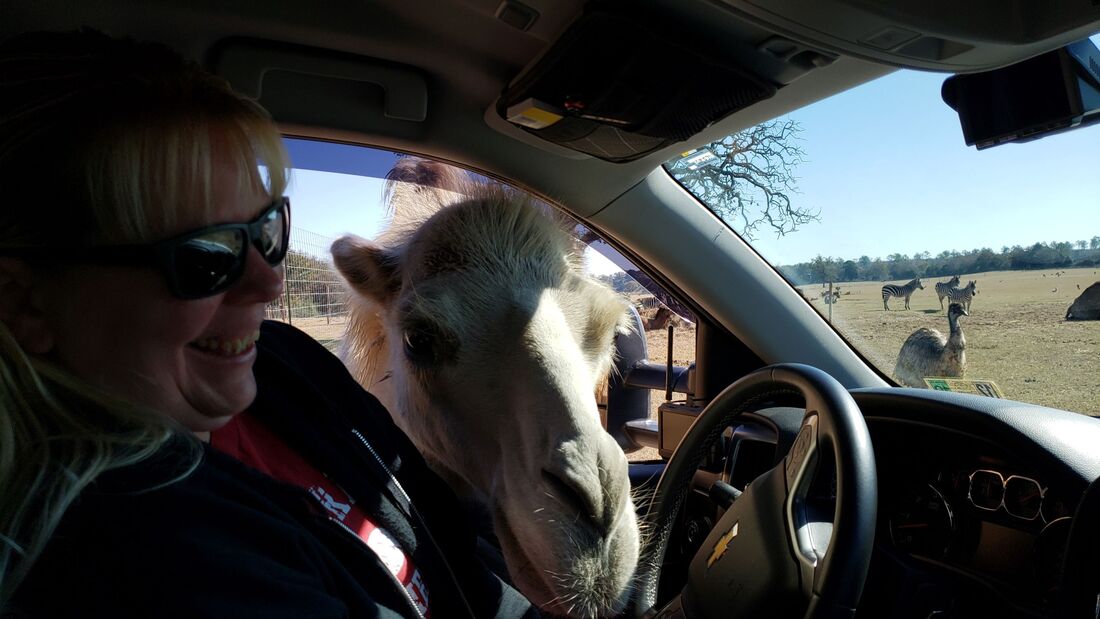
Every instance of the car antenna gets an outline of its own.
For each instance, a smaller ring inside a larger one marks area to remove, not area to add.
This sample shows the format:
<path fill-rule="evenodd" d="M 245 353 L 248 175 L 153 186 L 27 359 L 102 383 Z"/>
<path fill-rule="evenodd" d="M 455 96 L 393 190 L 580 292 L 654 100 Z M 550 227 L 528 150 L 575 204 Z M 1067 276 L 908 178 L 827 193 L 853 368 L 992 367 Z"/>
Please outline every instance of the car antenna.
<path fill-rule="evenodd" d="M 668 338 L 667 339 L 667 358 L 665 384 L 665 402 L 672 401 L 673 383 L 673 356 L 674 328 L 671 320 L 667 327 Z"/>

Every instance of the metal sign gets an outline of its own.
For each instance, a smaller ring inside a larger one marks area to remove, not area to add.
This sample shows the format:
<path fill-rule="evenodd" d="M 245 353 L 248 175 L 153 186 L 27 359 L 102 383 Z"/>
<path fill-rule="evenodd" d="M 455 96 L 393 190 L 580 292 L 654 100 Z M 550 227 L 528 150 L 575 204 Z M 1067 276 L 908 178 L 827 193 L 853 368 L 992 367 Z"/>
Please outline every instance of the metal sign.
<path fill-rule="evenodd" d="M 970 394 L 1003 399 L 1004 395 L 999 388 L 993 381 L 985 380 L 976 380 L 941 377 L 925 377 L 924 381 L 930 389 L 936 390 Z"/>

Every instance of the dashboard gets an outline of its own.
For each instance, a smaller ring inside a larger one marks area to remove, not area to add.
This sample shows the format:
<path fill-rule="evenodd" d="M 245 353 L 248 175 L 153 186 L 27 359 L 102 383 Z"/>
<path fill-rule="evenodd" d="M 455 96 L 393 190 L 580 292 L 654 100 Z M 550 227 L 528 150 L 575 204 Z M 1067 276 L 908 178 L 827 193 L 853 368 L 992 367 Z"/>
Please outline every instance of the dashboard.
<path fill-rule="evenodd" d="M 1058 583 L 1065 547 L 1072 519 L 1068 501 L 1054 488 L 1044 487 L 1039 480 L 986 468 L 973 469 L 983 463 L 967 467 L 947 466 L 929 479 L 909 479 L 895 489 L 888 505 L 884 524 L 888 530 L 890 546 L 899 552 L 957 567 L 1019 587 L 1033 599 L 1045 599 Z"/>
<path fill-rule="evenodd" d="M 937 610 L 943 617 L 1042 616 L 1055 605 L 1074 511 L 1085 486 L 1070 475 L 1037 465 L 1033 454 L 1011 452 L 993 442 L 945 428 L 879 419 L 868 421 L 878 465 L 880 506 L 876 534 L 876 552 L 865 596 L 866 616 L 928 616 Z"/>
<path fill-rule="evenodd" d="M 1071 413 L 976 397 L 944 396 L 899 388 L 853 391 L 868 424 L 875 453 L 879 488 L 879 505 L 872 564 L 857 617 L 908 618 L 1048 617 L 1057 605 L 1066 555 L 1071 543 L 1074 513 L 1089 483 L 1100 475 L 1100 422 Z M 722 480 L 739 489 L 781 461 L 797 433 L 803 410 L 776 407 L 744 415 L 739 426 L 728 429 L 713 459 L 696 476 L 698 491 L 685 508 L 681 538 L 673 547 L 685 558 L 694 554 L 693 540 L 705 536 L 717 514 L 704 495 L 710 480 Z M 836 494 L 834 473 L 824 464 L 814 485 L 818 500 L 826 502 Z"/>

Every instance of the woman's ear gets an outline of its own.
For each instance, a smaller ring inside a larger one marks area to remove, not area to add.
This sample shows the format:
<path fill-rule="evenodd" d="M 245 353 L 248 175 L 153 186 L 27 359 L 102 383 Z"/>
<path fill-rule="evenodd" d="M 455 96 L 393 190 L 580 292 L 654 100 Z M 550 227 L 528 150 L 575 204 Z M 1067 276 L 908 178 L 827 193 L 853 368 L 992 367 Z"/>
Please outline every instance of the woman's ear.
<path fill-rule="evenodd" d="M 23 260 L 0 257 L 0 321 L 6 325 L 24 351 L 30 354 L 44 354 L 53 349 L 54 337 L 40 303 L 41 292 L 33 270 Z"/>

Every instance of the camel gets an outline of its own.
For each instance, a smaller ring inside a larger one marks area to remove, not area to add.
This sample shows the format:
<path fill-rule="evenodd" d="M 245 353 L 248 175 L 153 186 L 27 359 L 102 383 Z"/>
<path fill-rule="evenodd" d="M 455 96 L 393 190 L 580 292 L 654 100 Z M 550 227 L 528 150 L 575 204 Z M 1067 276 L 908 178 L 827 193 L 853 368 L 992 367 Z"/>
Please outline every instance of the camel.
<path fill-rule="evenodd" d="M 1066 316 L 1066 320 L 1100 320 L 1100 281 L 1091 285 L 1082 293 L 1078 296 L 1067 310 Z"/>
<path fill-rule="evenodd" d="M 346 235 L 332 244 L 334 263 L 350 289 L 350 318 L 341 356 L 357 380 L 380 399 L 434 468 L 460 495 L 480 503 L 488 513 L 511 579 L 523 594 L 549 614 L 582 617 L 609 616 L 621 612 L 629 599 L 640 550 L 639 531 L 623 451 L 601 425 L 595 394 L 612 367 L 615 335 L 630 328 L 628 301 L 583 274 L 583 263 L 572 239 L 550 209 L 538 206 L 521 193 L 487 181 L 476 181 L 451 166 L 406 156 L 388 173 L 385 196 L 392 221 L 373 241 Z"/>
<path fill-rule="evenodd" d="M 667 328 L 671 323 L 678 327 L 678 322 L 674 322 L 675 316 L 668 307 L 660 306 L 651 318 L 642 318 L 644 331 L 661 330 Z"/>

